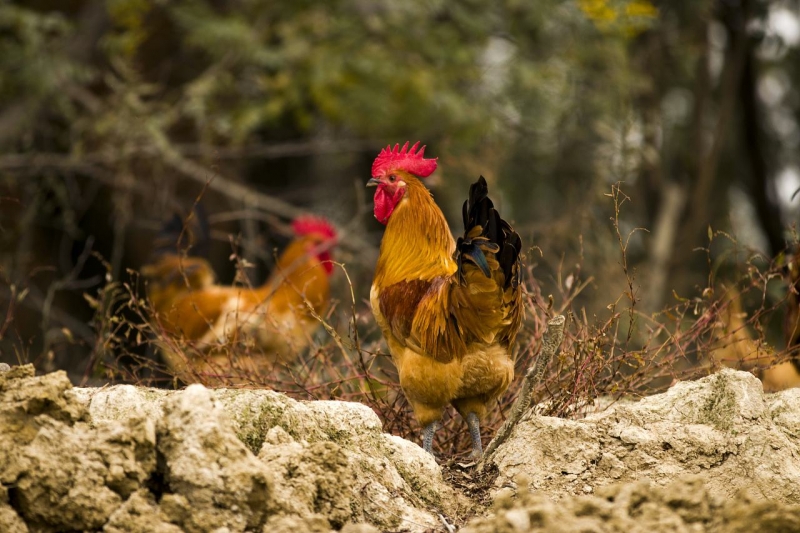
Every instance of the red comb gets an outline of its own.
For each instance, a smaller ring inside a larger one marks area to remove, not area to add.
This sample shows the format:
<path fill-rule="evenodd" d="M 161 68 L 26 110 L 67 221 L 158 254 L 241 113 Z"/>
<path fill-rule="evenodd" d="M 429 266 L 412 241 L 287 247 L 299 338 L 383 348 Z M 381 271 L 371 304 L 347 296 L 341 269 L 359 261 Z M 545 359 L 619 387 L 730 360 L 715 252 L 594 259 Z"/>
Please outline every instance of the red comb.
<path fill-rule="evenodd" d="M 429 159 L 424 159 L 423 157 L 426 146 L 423 145 L 417 152 L 419 141 L 409 149 L 409 141 L 401 148 L 397 143 L 393 150 L 390 145 L 383 149 L 373 163 L 372 170 L 372 177 L 378 177 L 392 170 L 403 170 L 421 178 L 427 177 L 437 169 L 437 158 Z"/>
<path fill-rule="evenodd" d="M 337 236 L 336 231 L 332 224 L 324 218 L 310 215 L 303 215 L 296 218 L 292 223 L 292 229 L 297 236 L 300 237 L 312 234 L 319 234 L 327 239 L 336 240 Z"/>

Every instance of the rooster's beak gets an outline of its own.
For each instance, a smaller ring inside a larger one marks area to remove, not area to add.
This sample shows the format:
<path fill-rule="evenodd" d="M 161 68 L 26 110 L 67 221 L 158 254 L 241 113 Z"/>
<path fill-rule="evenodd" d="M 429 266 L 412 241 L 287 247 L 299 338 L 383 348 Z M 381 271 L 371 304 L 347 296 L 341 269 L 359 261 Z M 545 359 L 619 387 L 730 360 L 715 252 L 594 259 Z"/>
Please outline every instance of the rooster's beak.
<path fill-rule="evenodd" d="M 373 187 L 377 186 L 381 183 L 380 180 L 379 180 L 375 178 L 370 178 L 367 183 L 366 186 L 369 187 Z"/>

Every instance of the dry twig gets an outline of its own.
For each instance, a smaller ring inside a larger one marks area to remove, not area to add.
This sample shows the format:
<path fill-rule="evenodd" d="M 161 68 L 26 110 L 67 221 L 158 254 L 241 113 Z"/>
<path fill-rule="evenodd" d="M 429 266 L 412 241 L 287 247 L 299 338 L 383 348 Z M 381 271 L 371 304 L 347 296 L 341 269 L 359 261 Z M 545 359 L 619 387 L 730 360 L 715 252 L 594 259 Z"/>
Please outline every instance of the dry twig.
<path fill-rule="evenodd" d="M 542 348 L 540 354 L 527 370 L 520 392 L 513 406 L 509 417 L 486 448 L 485 452 L 478 465 L 478 470 L 482 471 L 485 465 L 489 463 L 499 445 L 506 441 L 513 429 L 527 411 L 531 403 L 534 386 L 540 382 L 550 361 L 557 351 L 564 338 L 564 330 L 565 318 L 562 314 L 557 316 L 548 321 L 547 328 L 542 339 Z"/>

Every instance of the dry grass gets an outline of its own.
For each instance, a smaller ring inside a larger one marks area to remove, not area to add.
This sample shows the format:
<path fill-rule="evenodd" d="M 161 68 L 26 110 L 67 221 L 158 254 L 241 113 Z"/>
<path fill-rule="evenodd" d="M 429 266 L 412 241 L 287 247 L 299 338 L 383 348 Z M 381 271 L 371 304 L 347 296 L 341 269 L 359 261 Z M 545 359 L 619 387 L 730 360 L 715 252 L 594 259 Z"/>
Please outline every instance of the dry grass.
<path fill-rule="evenodd" d="M 641 312 L 635 271 L 628 267 L 627 250 L 630 237 L 619 230 L 619 214 L 628 199 L 616 185 L 609 194 L 614 206 L 613 222 L 619 246 L 620 277 L 626 288 L 617 300 L 609 303 L 603 316 L 588 316 L 582 304 L 593 282 L 579 263 L 567 271 L 560 267 L 553 294 L 543 294 L 535 266 L 529 266 L 525 277 L 527 317 L 518 337 L 516 359 L 517 378 L 482 426 L 486 443 L 498 429 L 519 391 L 522 375 L 539 353 L 540 343 L 547 320 L 558 313 L 566 316 L 565 339 L 557 356 L 551 361 L 533 392 L 539 414 L 562 417 L 579 417 L 592 408 L 596 398 L 604 397 L 611 402 L 624 397 L 636 397 L 664 390 L 677 380 L 693 379 L 710 373 L 720 365 L 741 366 L 745 361 L 721 361 L 707 356 L 710 350 L 737 340 L 737 331 L 728 331 L 722 317 L 727 304 L 725 296 L 714 291 L 719 285 L 710 261 L 708 284 L 691 297 L 674 297 L 674 304 L 652 315 Z M 397 374 L 367 304 L 358 300 L 345 265 L 337 264 L 349 288 L 349 301 L 334 302 L 327 315 L 317 317 L 322 326 L 307 352 L 289 364 L 276 363 L 267 371 L 256 372 L 226 368 L 193 373 L 191 380 L 213 387 L 233 386 L 274 389 L 300 400 L 332 399 L 361 402 L 371 407 L 384 422 L 384 430 L 419 443 L 421 436 L 409 405 L 399 387 Z M 207 351 L 171 337 L 147 319 L 152 315 L 136 272 L 129 271 L 128 282 L 107 281 L 97 293 L 84 295 L 95 312 L 92 342 L 85 341 L 92 354 L 84 374 L 84 383 L 93 377 L 158 387 L 182 385 L 159 361 L 158 346 L 184 355 L 188 361 L 204 359 Z M 770 262 L 753 253 L 739 253 L 734 275 L 739 291 L 751 310 L 741 324 L 756 344 L 767 348 L 766 325 L 780 318 L 788 296 L 770 297 L 783 282 L 780 262 Z M 460 458 L 471 449 L 466 426 L 452 409 L 446 413 L 435 444 L 438 453 Z M 14 286 L 7 306 L 0 310 L 0 339 L 13 331 L 14 312 L 24 297 L 24 288 Z M 240 355 L 260 356 L 254 344 L 239 340 L 212 347 L 219 353 L 226 353 L 231 360 Z M 749 368 L 763 367 L 787 360 L 794 352 L 766 348 L 772 356 Z M 716 238 L 736 242 L 723 233 L 710 234 L 709 249 Z"/>

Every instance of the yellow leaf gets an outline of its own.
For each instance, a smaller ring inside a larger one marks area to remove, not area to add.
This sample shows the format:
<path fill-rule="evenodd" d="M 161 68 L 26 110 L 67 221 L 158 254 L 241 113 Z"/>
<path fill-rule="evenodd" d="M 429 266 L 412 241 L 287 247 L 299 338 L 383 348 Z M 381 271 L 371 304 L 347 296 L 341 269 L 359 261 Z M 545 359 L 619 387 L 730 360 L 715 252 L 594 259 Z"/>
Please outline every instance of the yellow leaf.
<path fill-rule="evenodd" d="M 653 18 L 658 16 L 658 10 L 649 0 L 634 0 L 625 7 L 625 15 L 631 17 L 642 17 Z"/>

